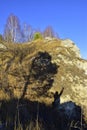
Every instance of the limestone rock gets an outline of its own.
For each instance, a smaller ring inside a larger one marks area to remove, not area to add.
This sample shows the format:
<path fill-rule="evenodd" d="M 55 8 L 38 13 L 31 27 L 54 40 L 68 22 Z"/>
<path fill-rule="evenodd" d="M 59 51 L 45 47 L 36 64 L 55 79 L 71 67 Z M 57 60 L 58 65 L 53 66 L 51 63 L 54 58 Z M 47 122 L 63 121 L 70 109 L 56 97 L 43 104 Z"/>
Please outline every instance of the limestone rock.
<path fill-rule="evenodd" d="M 6 46 L 1 43 L 0 44 L 0 49 L 6 49 Z"/>
<path fill-rule="evenodd" d="M 79 48 L 74 44 L 72 40 L 68 39 L 64 39 L 66 40 L 62 40 L 61 44 L 63 47 L 70 48 L 74 53 L 75 51 L 76 57 L 80 57 L 81 59 L 81 56 Z"/>

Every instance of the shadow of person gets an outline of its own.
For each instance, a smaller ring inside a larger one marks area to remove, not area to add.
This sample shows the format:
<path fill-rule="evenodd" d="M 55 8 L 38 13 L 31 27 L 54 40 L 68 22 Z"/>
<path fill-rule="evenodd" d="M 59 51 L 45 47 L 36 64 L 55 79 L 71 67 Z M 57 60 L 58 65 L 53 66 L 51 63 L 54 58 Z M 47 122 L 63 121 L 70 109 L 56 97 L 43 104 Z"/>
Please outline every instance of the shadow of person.
<path fill-rule="evenodd" d="M 60 104 L 60 97 L 62 94 L 64 90 L 64 89 L 63 87 L 60 93 L 59 94 L 57 90 L 54 94 L 54 100 L 52 104 L 53 107 L 59 106 Z"/>

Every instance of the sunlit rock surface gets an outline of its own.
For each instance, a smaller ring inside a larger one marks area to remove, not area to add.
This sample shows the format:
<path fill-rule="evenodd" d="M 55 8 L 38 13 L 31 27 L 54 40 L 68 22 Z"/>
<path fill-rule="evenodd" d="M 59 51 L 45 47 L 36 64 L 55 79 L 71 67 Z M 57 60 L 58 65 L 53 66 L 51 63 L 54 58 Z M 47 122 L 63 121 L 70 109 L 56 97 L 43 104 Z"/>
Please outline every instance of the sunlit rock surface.
<path fill-rule="evenodd" d="M 17 45 L 9 45 L 7 50 L 3 52 L 4 51 L 0 51 L 0 97 L 1 99 L 10 98 L 10 96 L 12 96 L 20 98 L 23 92 L 26 80 L 23 76 L 27 77 L 29 74 L 29 69 L 32 62 L 32 60 L 39 51 L 47 51 L 52 57 L 52 62 L 57 64 L 59 67 L 57 74 L 54 76 L 54 80 L 53 84 L 47 92 L 47 93 L 48 94 L 44 93 L 38 97 L 37 92 L 34 90 L 37 89 L 39 85 L 43 85 L 36 81 L 31 83 L 32 84 L 28 84 L 26 93 L 25 97 L 30 99 L 30 100 L 44 102 L 47 104 L 51 104 L 53 100 L 53 95 L 56 91 L 60 92 L 62 88 L 63 87 L 64 87 L 64 91 L 61 97 L 61 104 L 65 102 L 69 102 L 70 101 L 74 102 L 78 105 L 80 105 L 83 109 L 84 114 L 85 112 L 85 116 L 87 119 L 87 112 L 86 114 L 87 108 L 87 60 L 82 59 L 81 56 L 80 51 L 76 44 L 72 41 L 68 39 L 63 40 L 57 39 L 53 39 L 49 40 L 49 38 L 48 38 L 44 40 L 40 40 L 32 41 L 31 44 L 27 43 L 24 45 L 19 44 Z M 0 47 L 4 49 L 6 47 L 0 43 Z M 6 90 L 11 90 L 9 94 L 9 91 Z"/>

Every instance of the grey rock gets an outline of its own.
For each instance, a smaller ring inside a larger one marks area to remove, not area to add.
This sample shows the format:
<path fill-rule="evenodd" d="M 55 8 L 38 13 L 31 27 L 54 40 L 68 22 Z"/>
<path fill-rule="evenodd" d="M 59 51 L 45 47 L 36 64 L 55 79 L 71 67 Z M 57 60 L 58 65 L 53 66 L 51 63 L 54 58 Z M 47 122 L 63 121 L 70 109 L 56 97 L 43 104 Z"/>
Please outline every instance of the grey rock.
<path fill-rule="evenodd" d="M 7 47 L 1 43 L 0 44 L 0 49 L 6 49 Z"/>

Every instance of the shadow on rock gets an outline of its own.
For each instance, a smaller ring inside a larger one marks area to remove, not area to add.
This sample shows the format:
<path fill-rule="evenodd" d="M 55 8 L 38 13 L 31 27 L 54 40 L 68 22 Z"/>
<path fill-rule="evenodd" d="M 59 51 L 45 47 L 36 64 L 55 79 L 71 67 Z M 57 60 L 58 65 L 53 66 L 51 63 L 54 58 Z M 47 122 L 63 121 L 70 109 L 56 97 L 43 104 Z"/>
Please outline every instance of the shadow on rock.
<path fill-rule="evenodd" d="M 48 106 L 43 103 L 41 103 L 34 101 L 30 101 L 26 99 L 21 100 L 15 99 L 11 99 L 13 100 L 5 101 L 0 101 L 0 120 L 1 124 L 0 126 L 0 130 L 16 130 L 20 127 L 22 127 L 22 130 L 26 130 L 28 128 L 29 130 L 33 130 L 36 128 L 38 128 L 38 130 L 74 130 L 77 126 L 78 130 L 82 127 L 82 130 L 86 130 L 87 128 L 87 127 L 83 119 L 81 119 L 81 108 L 74 103 L 70 101 L 59 105 L 60 106 L 53 107 L 52 105 Z M 81 126 L 81 121 L 83 121 L 82 124 Z"/>

